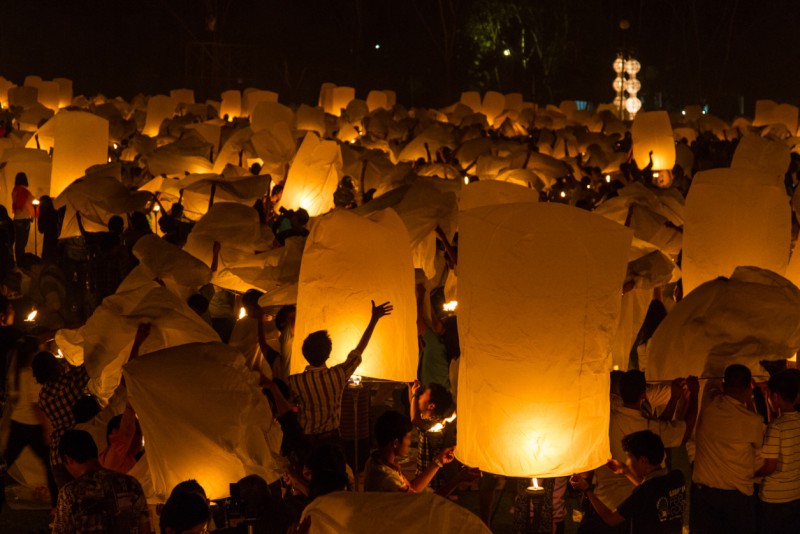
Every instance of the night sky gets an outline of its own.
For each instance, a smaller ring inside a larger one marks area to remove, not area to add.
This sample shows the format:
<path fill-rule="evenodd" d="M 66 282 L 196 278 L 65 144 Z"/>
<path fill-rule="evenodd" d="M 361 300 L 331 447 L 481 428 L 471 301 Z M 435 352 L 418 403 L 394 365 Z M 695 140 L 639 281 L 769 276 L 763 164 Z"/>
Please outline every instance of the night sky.
<path fill-rule="evenodd" d="M 363 99 L 369 89 L 396 89 L 400 103 L 419 105 L 442 105 L 455 100 L 462 89 L 518 91 L 540 102 L 573 99 L 608 101 L 613 97 L 611 64 L 622 37 L 617 23 L 624 17 L 632 23 L 623 40 L 642 62 L 643 98 L 652 98 L 659 92 L 665 106 L 675 109 L 687 103 L 708 103 L 720 116 L 734 115 L 741 95 L 750 114 L 756 97 L 800 104 L 800 2 L 740 0 L 573 0 L 527 1 L 537 7 L 535 19 L 542 28 L 542 41 L 559 40 L 565 47 L 556 55 L 547 93 L 511 63 L 498 65 L 505 77 L 501 83 L 481 83 L 476 73 L 469 43 L 471 25 L 480 9 L 500 10 L 511 1 L 471 0 L 141 0 L 128 2 L 75 0 L 0 0 L 0 74 L 19 84 L 28 73 L 48 79 L 63 76 L 75 81 L 75 94 L 131 97 L 138 93 L 153 94 L 180 87 L 194 88 L 198 98 L 216 98 L 220 90 L 253 86 L 278 91 L 284 103 L 315 102 L 321 81 L 355 86 Z M 445 9 L 448 31 L 455 27 L 451 84 L 447 87 L 441 43 L 440 3 Z M 553 4 L 560 6 L 564 20 L 555 20 Z M 207 21 L 217 18 L 212 32 Z"/>

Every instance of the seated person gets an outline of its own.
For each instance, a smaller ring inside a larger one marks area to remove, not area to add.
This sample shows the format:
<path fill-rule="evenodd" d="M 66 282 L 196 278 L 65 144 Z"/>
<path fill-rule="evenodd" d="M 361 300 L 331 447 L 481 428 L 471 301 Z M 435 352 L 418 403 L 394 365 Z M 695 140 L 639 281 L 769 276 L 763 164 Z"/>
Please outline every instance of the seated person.
<path fill-rule="evenodd" d="M 454 447 L 447 448 L 436 455 L 430 465 L 411 481 L 407 479 L 396 462 L 396 458 L 408 455 L 411 444 L 411 435 L 413 427 L 409 418 L 395 411 L 387 411 L 378 418 L 375 424 L 375 435 L 379 448 L 372 453 L 365 466 L 364 491 L 373 491 L 393 492 L 397 491 L 418 493 L 424 491 L 440 468 L 454 460 Z M 449 495 L 459 483 L 473 479 L 480 475 L 477 469 L 463 469 L 450 482 L 435 492 L 443 496 Z"/>
<path fill-rule="evenodd" d="M 594 493 L 586 478 L 575 474 L 570 480 L 572 487 L 582 492 L 605 523 L 613 527 L 628 522 L 630 527 L 625 531 L 634 534 L 681 534 L 683 526 L 683 516 L 686 503 L 686 486 L 683 474 L 678 470 L 668 471 L 662 466 L 665 456 L 665 449 L 661 437 L 649 430 L 642 430 L 625 436 L 622 441 L 622 446 L 627 456 L 626 464 L 614 459 L 608 461 L 607 467 L 617 474 L 624 475 L 636 486 L 630 496 L 615 510 L 610 510 Z"/>
<path fill-rule="evenodd" d="M 198 494 L 193 492 L 173 491 L 162 510 L 159 523 L 161 532 L 165 534 L 199 534 L 207 532 L 207 528 L 210 520 L 210 511 L 209 506 L 205 499 Z"/>

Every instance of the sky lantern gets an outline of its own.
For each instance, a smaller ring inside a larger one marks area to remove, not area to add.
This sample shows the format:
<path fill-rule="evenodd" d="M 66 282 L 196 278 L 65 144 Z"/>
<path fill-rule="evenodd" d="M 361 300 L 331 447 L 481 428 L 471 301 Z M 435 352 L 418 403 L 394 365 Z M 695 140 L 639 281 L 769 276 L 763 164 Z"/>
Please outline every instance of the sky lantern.
<path fill-rule="evenodd" d="M 46 151 L 26 148 L 8 148 L 0 152 L 0 204 L 11 207 L 11 195 L 14 185 L 15 177 L 18 172 L 26 172 L 29 184 L 28 188 L 36 198 L 50 194 L 50 181 L 52 166 L 52 162 Z"/>
<path fill-rule="evenodd" d="M 228 90 L 221 93 L 222 100 L 219 113 L 221 118 L 227 115 L 230 120 L 241 115 L 242 109 L 242 96 L 240 91 L 236 90 Z"/>
<path fill-rule="evenodd" d="M 342 164 L 342 155 L 338 143 L 334 141 L 321 140 L 315 133 L 307 133 L 291 165 L 285 185 L 280 205 L 289 209 L 305 208 L 312 217 L 325 213 L 333 208 L 333 195 L 338 185 L 341 176 Z"/>
<path fill-rule="evenodd" d="M 462 92 L 460 99 L 460 103 L 470 108 L 475 112 L 480 112 L 482 108 L 481 95 L 476 91 Z"/>
<path fill-rule="evenodd" d="M 258 105 L 263 102 L 278 102 L 279 94 L 272 91 L 262 90 L 254 88 L 248 88 L 243 91 L 242 113 L 247 116 L 251 116 Z"/>
<path fill-rule="evenodd" d="M 675 145 L 672 128 L 668 114 L 665 110 L 637 113 L 631 129 L 633 141 L 633 156 L 639 168 L 643 169 L 649 164 L 650 158 L 649 154 L 652 150 L 653 171 L 666 170 L 671 171 L 675 164 Z"/>
<path fill-rule="evenodd" d="M 39 102 L 45 107 L 54 111 L 58 111 L 60 102 L 60 98 L 59 94 L 60 90 L 58 83 L 54 81 L 44 81 L 39 84 L 38 89 L 39 89 L 38 98 Z"/>
<path fill-rule="evenodd" d="M 38 100 L 38 88 L 29 86 L 15 86 L 8 88 L 7 93 L 8 105 L 21 107 L 26 109 L 37 106 Z"/>
<path fill-rule="evenodd" d="M 459 333 L 462 353 L 458 387 L 458 460 L 489 472 L 514 477 L 544 477 L 565 476 L 603 466 L 609 456 L 609 392 L 610 346 L 620 313 L 621 289 L 625 277 L 632 232 L 622 226 L 576 208 L 558 204 L 521 203 L 482 207 L 460 212 L 459 267 Z"/>
<path fill-rule="evenodd" d="M 308 334 L 323 329 L 328 331 L 334 344 L 328 367 L 343 362 L 350 351 L 356 347 L 370 319 L 370 299 L 379 304 L 389 300 L 394 306 L 394 312 L 377 326 L 356 375 L 402 382 L 414 381 L 419 355 L 416 339 L 416 305 L 414 289 L 414 270 L 408 234 L 403 222 L 394 210 L 388 209 L 365 217 L 343 210 L 337 210 L 317 220 L 306 242 L 301 266 L 297 304 L 297 317 L 291 365 L 291 373 L 302 372 L 307 364 L 302 355 L 302 344 Z"/>
<path fill-rule="evenodd" d="M 59 107 L 62 108 L 71 105 L 73 97 L 73 84 L 72 80 L 65 78 L 55 78 L 53 81 L 57 83 L 59 87 Z"/>
<path fill-rule="evenodd" d="M 497 117 L 504 111 L 506 98 L 503 94 L 493 91 L 487 91 L 484 96 L 480 110 L 486 117 L 491 125 Z"/>
<path fill-rule="evenodd" d="M 385 91 L 381 91 L 374 90 L 369 92 L 367 98 L 366 102 L 370 112 L 374 111 L 378 109 L 389 109 L 390 107 L 388 103 L 388 96 Z"/>
<path fill-rule="evenodd" d="M 779 104 L 771 100 L 756 100 L 755 113 L 753 122 L 753 126 L 759 127 L 780 124 L 785 126 L 793 136 L 798 129 L 798 108 L 790 104 Z"/>
<path fill-rule="evenodd" d="M 181 88 L 183 89 L 174 89 L 170 91 L 170 97 L 178 104 L 194 104 L 195 100 L 194 91 L 191 89 Z"/>
<path fill-rule="evenodd" d="M 149 99 L 147 105 L 147 113 L 145 125 L 142 131 L 143 134 L 152 137 L 158 136 L 161 125 L 164 120 L 172 118 L 177 104 L 172 98 L 165 95 L 156 95 Z"/>
<path fill-rule="evenodd" d="M 697 172 L 686 200 L 682 263 L 684 295 L 703 283 L 721 276 L 729 277 L 739 265 L 760 267 L 784 276 L 788 264 L 791 240 L 791 209 L 782 181 L 779 184 L 773 173 L 731 168 Z"/>
<path fill-rule="evenodd" d="M 735 169 L 750 170 L 758 172 L 768 172 L 775 175 L 775 185 L 782 185 L 784 181 L 784 175 L 790 164 L 790 146 L 783 142 L 779 142 L 759 135 L 746 135 L 740 139 L 733 156 L 731 168 Z"/>
<path fill-rule="evenodd" d="M 342 115 L 342 110 L 346 109 L 350 102 L 355 99 L 355 89 L 351 87 L 341 86 L 336 86 L 329 91 L 326 95 L 325 105 L 324 109 L 326 113 L 338 116 Z"/>

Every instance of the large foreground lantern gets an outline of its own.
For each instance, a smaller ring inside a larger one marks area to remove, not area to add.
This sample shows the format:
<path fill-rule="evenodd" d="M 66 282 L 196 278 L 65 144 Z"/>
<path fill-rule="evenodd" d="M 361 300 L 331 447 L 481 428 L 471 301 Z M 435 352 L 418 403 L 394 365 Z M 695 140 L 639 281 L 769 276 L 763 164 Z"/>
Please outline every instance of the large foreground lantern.
<path fill-rule="evenodd" d="M 459 280 L 459 331 L 462 354 L 458 387 L 458 458 L 462 462 L 492 473 L 518 477 L 555 477 L 591 470 L 605 463 L 609 456 L 609 352 L 620 309 L 621 292 L 632 235 L 628 229 L 582 210 L 558 204 L 523 203 L 477 208 L 460 213 Z"/>
<path fill-rule="evenodd" d="M 686 202 L 682 265 L 684 295 L 703 283 L 721 276 L 729 277 L 739 265 L 760 267 L 784 275 L 788 264 L 791 240 L 791 208 L 784 188 L 773 173 L 744 169 L 715 169 L 698 173 L 695 177 Z"/>
<path fill-rule="evenodd" d="M 313 217 L 324 213 L 333 208 L 333 194 L 336 190 L 340 179 L 342 167 L 342 155 L 338 143 L 334 141 L 322 140 L 314 133 L 307 133 L 297 153 L 288 173 L 280 205 L 290 209 L 304 208 Z"/>
<path fill-rule="evenodd" d="M 344 361 L 350 351 L 355 348 L 369 321 L 371 299 L 378 303 L 391 300 L 395 310 L 377 326 L 356 374 L 376 378 L 405 382 L 415 379 L 418 360 L 416 337 L 416 308 L 414 292 L 414 270 L 407 232 L 401 219 L 393 210 L 388 209 L 365 218 L 345 210 L 337 210 L 317 221 L 307 240 L 302 260 L 297 305 L 297 318 L 291 365 L 291 373 L 302 372 L 307 364 L 302 356 L 302 344 L 307 335 L 317 330 L 327 330 L 332 338 L 333 350 L 328 363 L 329 367 Z"/>
<path fill-rule="evenodd" d="M 668 113 L 664 111 L 653 111 L 636 114 L 631 130 L 633 142 L 633 156 L 639 168 L 645 168 L 649 163 L 651 151 L 653 164 L 652 171 L 667 170 L 671 171 L 675 164 L 676 153 L 673 132 Z"/>

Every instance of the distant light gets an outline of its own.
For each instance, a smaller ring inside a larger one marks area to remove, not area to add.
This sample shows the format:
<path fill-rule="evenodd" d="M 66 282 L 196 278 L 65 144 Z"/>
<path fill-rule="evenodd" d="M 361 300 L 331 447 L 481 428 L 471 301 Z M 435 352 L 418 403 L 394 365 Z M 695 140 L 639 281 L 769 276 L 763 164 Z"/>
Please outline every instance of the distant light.
<path fill-rule="evenodd" d="M 611 177 L 608 173 L 605 177 L 606 182 L 609 183 L 611 182 Z"/>
<path fill-rule="evenodd" d="M 33 322 L 36 318 L 38 314 L 37 310 L 33 309 L 27 316 L 25 320 L 25 322 Z"/>
<path fill-rule="evenodd" d="M 40 205 L 40 203 L 39 199 L 34 199 L 32 202 L 33 205 L 36 206 Z"/>
<path fill-rule="evenodd" d="M 468 185 L 470 183 L 469 178 L 470 177 L 464 177 L 464 181 L 465 185 Z"/>
<path fill-rule="evenodd" d="M 614 371 L 618 371 L 619 369 L 619 365 L 613 365 L 613 369 Z"/>
<path fill-rule="evenodd" d="M 152 209 L 153 209 L 154 212 L 158 212 L 160 211 L 160 207 L 157 203 L 156 205 L 154 205 Z"/>
<path fill-rule="evenodd" d="M 659 176 L 659 172 L 654 172 L 653 175 L 654 178 L 658 178 Z"/>
<path fill-rule="evenodd" d="M 108 163 L 111 163 L 112 159 L 111 157 L 108 157 Z"/>
<path fill-rule="evenodd" d="M 115 150 L 119 148 L 119 145 L 117 143 L 113 143 L 113 147 Z"/>
<path fill-rule="evenodd" d="M 684 117 L 686 114 L 686 112 L 687 111 L 683 110 L 682 109 L 681 113 Z"/>
<path fill-rule="evenodd" d="M 451 312 L 455 311 L 458 305 L 458 301 L 452 301 L 445 303 L 443 306 L 443 311 L 446 311 Z"/>
<path fill-rule="evenodd" d="M 246 309 L 243 307 L 241 307 L 239 313 L 238 319 L 242 319 L 246 317 L 247 315 Z"/>
<path fill-rule="evenodd" d="M 362 379 L 362 376 L 358 375 L 352 375 L 350 379 L 354 387 L 359 387 L 361 383 Z"/>
<path fill-rule="evenodd" d="M 591 189 L 591 185 L 589 184 L 587 184 L 586 188 L 589 189 Z"/>
<path fill-rule="evenodd" d="M 511 50 L 509 49 L 505 49 L 503 50 L 503 54 L 505 57 L 509 57 L 511 54 Z"/>
<path fill-rule="evenodd" d="M 378 43 L 377 42 L 374 46 L 375 49 L 378 50 L 381 48 L 381 45 Z"/>
<path fill-rule="evenodd" d="M 561 191 L 560 193 L 560 197 L 562 198 L 566 198 L 566 193 L 565 191 Z"/>

